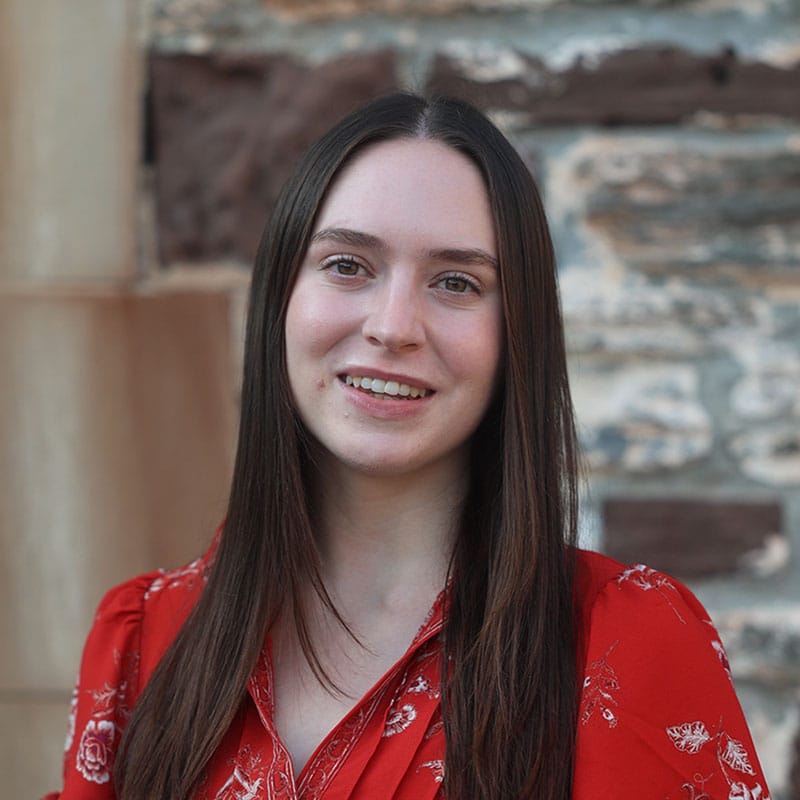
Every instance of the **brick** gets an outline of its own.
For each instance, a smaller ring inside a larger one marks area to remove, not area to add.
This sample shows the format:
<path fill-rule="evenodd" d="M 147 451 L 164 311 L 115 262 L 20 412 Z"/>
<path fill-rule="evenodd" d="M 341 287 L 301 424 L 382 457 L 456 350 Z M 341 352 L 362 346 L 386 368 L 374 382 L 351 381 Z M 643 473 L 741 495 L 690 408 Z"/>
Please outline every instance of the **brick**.
<path fill-rule="evenodd" d="M 553 71 L 542 60 L 519 53 L 520 74 L 506 77 L 485 76 L 483 59 L 441 53 L 434 59 L 428 81 L 428 89 L 465 96 L 485 109 L 523 112 L 531 124 L 599 124 L 603 125 L 664 124 L 680 122 L 701 111 L 730 115 L 776 115 L 793 119 L 800 118 L 797 88 L 800 77 L 800 62 L 785 68 L 740 59 L 730 47 L 715 55 L 695 54 L 681 48 L 645 46 L 613 52 L 598 59 L 579 59 L 567 70 Z"/>
<path fill-rule="evenodd" d="M 714 501 L 678 498 L 609 498 L 604 502 L 602 512 L 605 553 L 626 563 L 643 563 L 681 578 L 695 578 L 732 573 L 750 568 L 758 568 L 771 572 L 781 568 L 788 557 L 788 546 L 783 529 L 783 508 L 778 501 Z"/>
<path fill-rule="evenodd" d="M 251 264 L 264 225 L 280 189 L 298 156 L 348 110 L 396 86 L 394 54 L 384 51 L 336 58 L 313 68 L 285 55 L 217 55 L 199 56 L 156 54 L 151 57 L 150 67 L 156 172 L 157 218 L 160 257 L 163 262 L 204 262 L 227 258 Z"/>

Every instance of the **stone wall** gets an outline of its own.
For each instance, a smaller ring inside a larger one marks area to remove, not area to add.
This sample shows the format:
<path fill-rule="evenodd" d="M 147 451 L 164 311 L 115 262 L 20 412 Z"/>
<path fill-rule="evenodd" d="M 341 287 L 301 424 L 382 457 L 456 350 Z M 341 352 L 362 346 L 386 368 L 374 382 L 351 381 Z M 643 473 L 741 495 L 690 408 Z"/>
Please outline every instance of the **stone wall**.
<path fill-rule="evenodd" d="M 540 180 L 556 239 L 575 398 L 589 475 L 584 508 L 584 542 L 626 559 L 647 561 L 687 579 L 711 609 L 728 644 L 738 685 L 776 798 L 800 797 L 792 779 L 800 700 L 800 350 L 800 4 L 778 0 L 654 0 L 640 3 L 567 0 L 335 0 L 329 2 L 154 0 L 148 29 L 150 94 L 159 254 L 163 269 L 175 264 L 250 263 L 264 216 L 297 153 L 349 107 L 392 86 L 465 95 L 489 112 L 516 142 Z"/>
<path fill-rule="evenodd" d="M 137 503 L 170 510 L 170 526 L 184 531 L 213 515 L 213 502 L 195 513 L 167 499 L 185 491 L 162 483 L 142 464 L 186 467 L 169 437 L 168 409 L 211 384 L 209 406 L 182 420 L 182 437 L 211 435 L 213 455 L 196 469 L 204 486 L 225 480 L 235 379 L 242 291 L 263 221 L 293 160 L 306 144 L 355 104 L 395 86 L 463 94 L 487 110 L 518 146 L 539 179 L 556 241 L 575 399 L 587 465 L 582 534 L 585 545 L 666 569 L 687 579 L 719 624 L 774 799 L 800 798 L 800 180 L 800 3 L 790 0 L 152 0 L 135 4 L 118 1 L 109 7 L 138 7 L 139 61 L 130 59 L 130 29 L 119 42 L 119 19 L 109 18 L 101 30 L 90 8 L 60 29 L 80 67 L 63 73 L 64 93 L 135 64 L 121 94 L 102 84 L 99 107 L 70 116 L 68 126 L 22 114 L 44 143 L 24 149 L 28 127 L 16 133 L 15 150 L 32 159 L 52 151 L 45 132 L 78 158 L 60 162 L 79 171 L 48 182 L 46 165 L 38 165 L 39 182 L 25 183 L 30 164 L 0 179 L 4 212 L 14 200 L 15 225 L 2 223 L 2 278 L 27 286 L 16 322 L 3 315 L 3 330 L 36 331 L 52 276 L 73 281 L 55 299 L 80 356 L 76 370 L 55 353 L 73 403 L 52 429 L 63 433 L 53 481 L 76 467 L 69 439 L 102 417 L 103 404 L 84 406 L 77 375 L 93 374 L 118 410 L 103 423 L 113 437 L 128 418 L 129 461 L 109 461 L 100 445 L 79 460 L 105 479 L 85 494 L 134 485 Z M 8 772 L 18 776 L 14 797 L 56 786 L 58 757 L 50 720 L 66 706 L 66 670 L 27 672 L 36 648 L 17 622 L 9 628 L 28 650 L 0 675 Z M 101 588 L 131 570 L 130 550 L 117 544 L 149 521 L 149 536 L 136 547 L 135 569 L 176 562 L 198 541 L 184 533 L 181 545 L 165 548 L 159 527 L 142 511 L 102 553 L 111 566 L 72 602 L 59 659 L 73 664 Z M 79 236 L 81 211 L 64 193 L 84 173 L 99 183 L 91 233 L 116 234 L 100 261 Z M 58 528 L 57 544 L 99 542 L 116 501 L 113 492 L 101 506 L 107 515 L 74 514 Z M 16 417 L 35 431 L 52 411 L 27 401 L 55 388 L 44 378 L 12 389 Z M 54 29 L 20 0 L 13 0 L 16 27 L 0 26 L 50 48 Z M 125 394 L 131 373 L 163 375 L 163 357 L 175 372 L 171 394 Z M 36 501 L 15 493 L 2 527 L 44 521 Z M 86 154 L 108 161 L 109 140 L 125 147 L 123 184 Z M 26 768 L 25 744 L 43 740 L 53 772 L 42 776 L 43 752 Z M 32 588 L 8 589 L 17 604 L 60 573 L 40 569 Z M 53 629 L 54 595 L 25 624 Z M 49 338 L 26 338 L 30 360 L 40 359 Z M 150 353 L 114 373 L 115 353 Z M 43 203 L 64 203 L 69 215 L 38 215 Z M 81 30 L 94 30 L 103 53 L 82 45 Z M 14 371 L 19 357 L 0 348 L 4 375 Z M 44 83 L 20 49 L 16 66 Z M 16 547 L 19 564 L 48 551 Z M 87 69 L 78 54 L 93 53 L 96 69 Z M 15 78 L 19 98 L 37 95 Z M 56 46 L 52 63 L 71 63 Z M 76 285 L 90 297 L 74 303 Z M 44 457 L 25 467 L 33 477 Z"/>

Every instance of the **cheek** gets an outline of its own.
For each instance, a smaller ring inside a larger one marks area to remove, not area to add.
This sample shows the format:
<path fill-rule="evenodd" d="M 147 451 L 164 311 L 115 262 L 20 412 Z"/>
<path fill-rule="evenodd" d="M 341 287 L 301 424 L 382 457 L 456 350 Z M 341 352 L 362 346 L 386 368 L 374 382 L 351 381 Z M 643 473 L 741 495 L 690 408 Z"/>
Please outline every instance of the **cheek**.
<path fill-rule="evenodd" d="M 308 291 L 302 276 L 298 279 L 290 296 L 285 319 L 286 338 L 288 345 L 303 338 L 303 333 L 309 322 L 314 317 L 313 296 Z"/>
<path fill-rule="evenodd" d="M 287 311 L 285 326 L 286 343 L 288 359 L 292 361 L 318 352 L 325 334 L 326 327 L 324 314 L 325 310 L 321 304 L 316 302 L 313 294 L 305 291 L 302 282 L 299 282 L 290 299 Z"/>
<path fill-rule="evenodd" d="M 285 321 L 285 341 L 287 372 L 291 391 L 296 401 L 307 393 L 301 390 L 307 383 L 314 347 L 313 329 L 310 325 L 309 308 L 301 293 L 296 289 L 290 298 Z"/>
<path fill-rule="evenodd" d="M 477 325 L 472 325 L 464 329 L 452 340 L 457 344 L 453 349 L 453 356 L 457 361 L 459 372 L 477 386 L 494 387 L 499 375 L 503 351 L 503 334 L 499 312 L 489 314 Z"/>
<path fill-rule="evenodd" d="M 337 345 L 345 339 L 349 330 L 345 314 L 339 304 L 335 304 L 317 291 L 306 291 L 304 284 L 299 284 L 292 295 L 287 310 L 285 329 L 287 361 L 290 381 L 294 381 L 302 375 L 310 376 L 316 381 L 325 366 L 324 359 L 335 352 Z"/>

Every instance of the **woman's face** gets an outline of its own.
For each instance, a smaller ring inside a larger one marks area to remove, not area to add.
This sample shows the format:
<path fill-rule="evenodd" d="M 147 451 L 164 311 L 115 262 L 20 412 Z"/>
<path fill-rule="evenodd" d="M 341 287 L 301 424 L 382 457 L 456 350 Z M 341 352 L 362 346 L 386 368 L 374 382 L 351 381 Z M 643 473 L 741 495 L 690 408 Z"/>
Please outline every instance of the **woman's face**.
<path fill-rule="evenodd" d="M 449 461 L 459 470 L 464 463 L 467 443 L 487 410 L 495 385 L 502 344 L 502 314 L 495 236 L 488 198 L 480 173 L 471 161 L 443 143 L 420 139 L 400 139 L 368 146 L 340 172 L 327 194 L 289 301 L 286 320 L 286 353 L 291 392 L 302 421 L 313 436 L 341 466 L 377 474 L 406 474 Z"/>

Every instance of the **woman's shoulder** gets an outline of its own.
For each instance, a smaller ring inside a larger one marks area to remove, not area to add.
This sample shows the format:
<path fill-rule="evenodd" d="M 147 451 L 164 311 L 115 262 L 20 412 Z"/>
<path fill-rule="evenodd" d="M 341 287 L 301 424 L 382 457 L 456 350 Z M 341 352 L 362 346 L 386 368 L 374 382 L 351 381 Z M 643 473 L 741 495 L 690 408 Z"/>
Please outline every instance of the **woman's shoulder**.
<path fill-rule="evenodd" d="M 119 641 L 125 630 L 129 631 L 127 646 L 136 652 L 139 662 L 139 673 L 146 679 L 178 632 L 196 603 L 207 581 L 210 559 L 207 553 L 191 562 L 172 569 L 160 569 L 134 577 L 110 589 L 100 602 L 87 645 L 94 644 L 98 637 L 105 639 L 102 633 L 105 629 L 109 636 Z"/>
<path fill-rule="evenodd" d="M 208 560 L 206 555 L 176 569 L 158 569 L 129 579 L 108 590 L 98 605 L 84 648 L 82 663 L 82 677 L 111 666 L 118 669 L 123 661 L 135 662 L 137 676 L 148 676 L 178 631 L 196 602 L 206 582 Z"/>
<path fill-rule="evenodd" d="M 145 618 L 163 611 L 178 612 L 196 599 L 207 581 L 208 563 L 207 554 L 175 569 L 158 569 L 130 578 L 108 590 L 99 603 L 94 620 L 94 625 L 110 625 L 141 624 Z"/>
<path fill-rule="evenodd" d="M 604 589 L 628 568 L 626 565 L 598 552 L 578 548 L 576 563 L 576 597 L 581 604 L 590 606 L 599 593 Z"/>
<path fill-rule="evenodd" d="M 635 793 L 645 785 L 653 787 L 652 797 L 702 796 L 707 797 L 766 798 L 766 786 L 734 688 L 723 644 L 706 610 L 689 589 L 669 575 L 644 565 L 625 565 L 598 554 L 582 551 L 578 559 L 576 586 L 581 647 L 582 688 L 580 702 L 576 764 L 576 798 Z"/>
<path fill-rule="evenodd" d="M 575 584 L 575 595 L 581 617 L 601 616 L 610 610 L 615 614 L 626 608 L 635 613 L 644 606 L 646 610 L 653 605 L 663 605 L 675 615 L 677 606 L 685 609 L 688 615 L 704 623 L 711 622 L 708 613 L 690 589 L 674 577 L 643 564 L 626 564 L 594 551 L 578 550 Z"/>
<path fill-rule="evenodd" d="M 111 777 L 116 749 L 138 698 L 148 678 L 191 610 L 205 585 L 210 558 L 206 555 L 186 565 L 170 570 L 160 569 L 129 579 L 109 590 L 100 601 L 84 647 L 78 681 L 73 694 L 64 759 L 64 786 L 61 794 L 50 794 L 47 798 L 109 800 L 114 797 Z"/>

